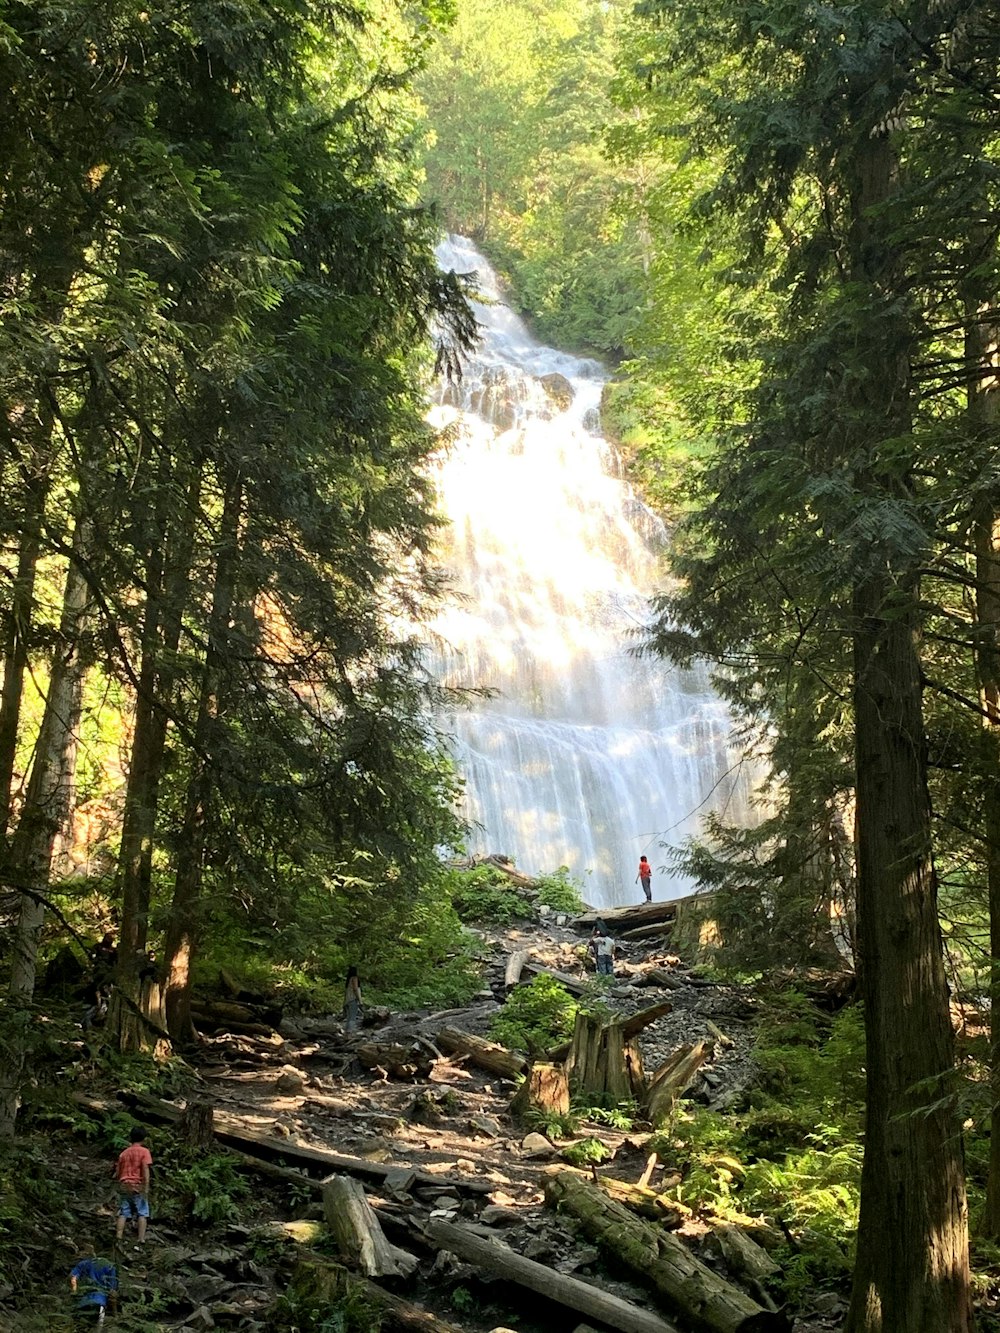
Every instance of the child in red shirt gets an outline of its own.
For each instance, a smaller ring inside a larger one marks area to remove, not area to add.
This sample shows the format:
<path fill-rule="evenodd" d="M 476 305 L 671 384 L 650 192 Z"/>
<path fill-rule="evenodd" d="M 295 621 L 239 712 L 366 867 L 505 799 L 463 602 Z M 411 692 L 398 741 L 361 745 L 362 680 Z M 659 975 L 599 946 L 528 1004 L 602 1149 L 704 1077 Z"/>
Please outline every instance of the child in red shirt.
<path fill-rule="evenodd" d="M 144 1144 L 146 1132 L 142 1126 L 135 1126 L 130 1135 L 130 1146 L 119 1155 L 115 1168 L 115 1176 L 120 1194 L 120 1202 L 115 1234 L 119 1241 L 123 1237 L 127 1221 L 131 1216 L 136 1218 L 138 1243 L 144 1244 L 148 1219 L 150 1215 L 148 1197 L 152 1156 Z"/>

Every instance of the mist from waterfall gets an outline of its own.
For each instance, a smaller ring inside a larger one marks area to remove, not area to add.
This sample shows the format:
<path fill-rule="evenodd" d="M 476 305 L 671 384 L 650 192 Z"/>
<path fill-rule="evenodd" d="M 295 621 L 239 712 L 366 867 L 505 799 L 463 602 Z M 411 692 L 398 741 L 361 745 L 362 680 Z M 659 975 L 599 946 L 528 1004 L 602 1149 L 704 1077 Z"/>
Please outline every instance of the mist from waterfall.
<path fill-rule="evenodd" d="M 633 655 L 651 615 L 650 597 L 662 583 L 657 557 L 668 537 L 662 522 L 634 495 L 616 449 L 601 436 L 598 409 L 607 376 L 601 364 L 541 346 L 505 304 L 492 269 L 470 241 L 452 236 L 437 249 L 442 269 L 477 273 L 477 287 L 488 303 L 476 307 L 483 337 L 458 386 L 441 384 L 431 421 L 447 432 L 435 474 L 442 506 L 451 525 L 442 556 L 461 596 L 433 624 L 441 643 L 435 673 L 448 684 L 489 689 L 494 695 L 445 719 L 466 784 L 467 814 L 476 826 L 468 850 L 505 853 L 531 874 L 567 867 L 582 881 L 585 900 L 602 907 L 643 900 L 634 876 L 642 852 L 654 865 L 653 897 L 674 898 L 691 890 L 683 880 L 657 873 L 665 859 L 659 843 L 683 841 L 709 809 L 740 821 L 746 815 L 750 782 L 730 741 L 731 719 L 701 670 L 680 671 L 651 658 Z"/>

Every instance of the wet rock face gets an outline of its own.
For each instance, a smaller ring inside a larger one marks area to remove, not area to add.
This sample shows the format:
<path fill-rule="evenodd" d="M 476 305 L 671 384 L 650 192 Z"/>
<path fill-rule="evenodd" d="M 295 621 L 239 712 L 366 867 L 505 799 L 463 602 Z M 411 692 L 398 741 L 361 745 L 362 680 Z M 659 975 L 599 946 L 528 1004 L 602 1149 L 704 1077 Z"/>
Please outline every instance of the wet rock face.
<path fill-rule="evenodd" d="M 503 367 L 491 367 L 484 370 L 480 387 L 471 394 L 470 408 L 492 424 L 501 432 L 511 429 L 517 420 L 517 407 L 523 395 L 523 384 L 518 384 L 517 377 L 511 374 Z"/>
<path fill-rule="evenodd" d="M 554 372 L 540 377 L 539 382 L 547 396 L 559 412 L 567 411 L 574 399 L 574 390 L 569 380 L 562 374 Z"/>

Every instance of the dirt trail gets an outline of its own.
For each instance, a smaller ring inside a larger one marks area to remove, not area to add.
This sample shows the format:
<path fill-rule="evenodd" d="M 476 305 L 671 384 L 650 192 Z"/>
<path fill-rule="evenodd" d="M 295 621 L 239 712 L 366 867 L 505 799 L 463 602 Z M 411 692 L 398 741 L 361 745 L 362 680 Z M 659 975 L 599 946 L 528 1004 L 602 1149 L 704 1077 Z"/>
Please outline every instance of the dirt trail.
<path fill-rule="evenodd" d="M 515 1122 L 508 1110 L 515 1084 L 434 1049 L 444 1025 L 486 1037 L 505 1000 L 504 970 L 511 953 L 530 949 L 532 962 L 584 980 L 594 975 L 584 937 L 553 915 L 508 929 L 477 931 L 484 987 L 472 1003 L 459 1009 L 367 1014 L 363 1032 L 347 1037 L 337 1015 L 286 1020 L 272 1037 L 221 1035 L 203 1040 L 194 1062 L 198 1088 L 190 1096 L 210 1103 L 226 1129 L 381 1164 L 384 1181 L 364 1185 L 390 1240 L 416 1253 L 420 1269 L 402 1293 L 472 1333 L 517 1325 L 521 1333 L 576 1329 L 579 1316 L 505 1282 L 493 1281 L 422 1239 L 421 1229 L 431 1217 L 459 1222 L 482 1235 L 496 1235 L 519 1254 L 596 1284 L 638 1306 L 665 1313 L 648 1290 L 608 1270 L 593 1247 L 575 1235 L 567 1220 L 543 1206 L 542 1181 L 544 1170 L 559 1162 L 569 1140 L 526 1143 L 529 1127 Z M 187 1331 L 221 1328 L 268 1333 L 268 1308 L 289 1283 L 295 1245 L 286 1242 L 278 1254 L 261 1240 L 292 1221 L 322 1218 L 317 1181 L 328 1171 L 316 1165 L 312 1181 L 290 1186 L 240 1167 L 252 1188 L 239 1222 L 202 1229 L 159 1215 L 155 1203 L 150 1245 L 141 1253 L 126 1247 L 119 1258 L 126 1309 L 145 1311 L 153 1321 L 140 1325 L 123 1316 L 122 1327 Z M 753 1079 L 751 1051 L 756 1005 L 750 992 L 706 983 L 672 953 L 664 939 L 621 945 L 607 1002 L 624 1017 L 669 999 L 674 1009 L 644 1029 L 639 1039 L 648 1073 L 683 1043 L 711 1039 L 714 1053 L 686 1095 L 720 1110 L 737 1103 Z M 51 1302 L 66 1306 L 65 1273 L 86 1231 L 109 1235 L 113 1224 L 107 1193 L 107 1166 L 84 1148 L 69 1162 L 78 1214 L 76 1236 L 56 1234 Z M 587 1121 L 575 1137 L 597 1137 L 612 1154 L 596 1173 L 634 1183 L 647 1165 L 651 1127 L 637 1122 L 628 1133 Z M 359 1048 L 394 1044 L 419 1051 L 424 1071 L 408 1079 L 361 1066 Z M 843 1306 L 836 1297 L 820 1296 L 794 1333 L 830 1333 L 842 1323 Z M 694 1221 L 683 1230 L 701 1258 L 725 1272 L 702 1224 Z M 59 1320 L 6 1323 L 0 1308 L 0 1329 L 60 1328 Z M 668 1184 L 673 1164 L 659 1161 L 650 1182 L 655 1189 Z"/>

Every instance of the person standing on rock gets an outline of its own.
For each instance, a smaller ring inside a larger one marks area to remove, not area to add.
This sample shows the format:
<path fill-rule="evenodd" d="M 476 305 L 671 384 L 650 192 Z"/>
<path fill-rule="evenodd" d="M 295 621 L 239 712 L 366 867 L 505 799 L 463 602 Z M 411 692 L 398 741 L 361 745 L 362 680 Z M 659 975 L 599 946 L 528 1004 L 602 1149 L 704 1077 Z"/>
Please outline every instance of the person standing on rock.
<path fill-rule="evenodd" d="M 613 976 L 613 963 L 615 947 L 614 942 L 603 925 L 595 928 L 595 933 L 592 940 L 598 975 L 604 975 Z"/>
<path fill-rule="evenodd" d="M 345 1032 L 352 1033 L 360 1028 L 362 1008 L 362 999 L 360 983 L 357 967 L 351 966 L 348 970 L 345 985 L 344 1017 L 345 1021 Z"/>
<path fill-rule="evenodd" d="M 652 870 L 646 856 L 643 854 L 640 858 L 636 882 L 641 882 L 646 902 L 652 902 L 651 881 L 651 876 Z"/>

